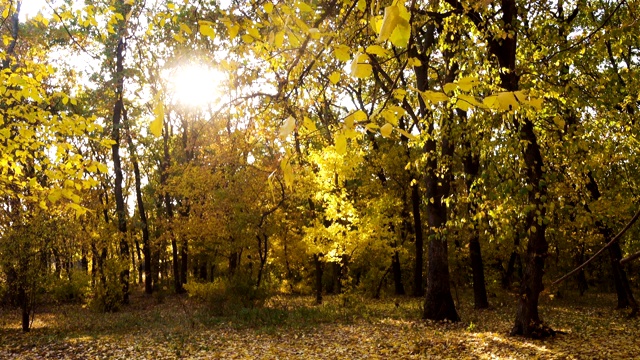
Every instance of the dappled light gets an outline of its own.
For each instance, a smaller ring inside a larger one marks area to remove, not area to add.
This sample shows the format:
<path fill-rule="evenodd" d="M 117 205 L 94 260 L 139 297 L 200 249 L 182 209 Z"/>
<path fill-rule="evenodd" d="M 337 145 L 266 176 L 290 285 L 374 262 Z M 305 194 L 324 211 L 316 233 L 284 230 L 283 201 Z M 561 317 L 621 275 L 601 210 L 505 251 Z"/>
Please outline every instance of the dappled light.
<path fill-rule="evenodd" d="M 353 0 L 169 1 L 0 0 L 0 358 L 68 358 L 471 359 L 619 359 L 638 358 L 640 226 L 640 43 L 639 0 L 561 1 L 528 0 L 474 1 Z"/>

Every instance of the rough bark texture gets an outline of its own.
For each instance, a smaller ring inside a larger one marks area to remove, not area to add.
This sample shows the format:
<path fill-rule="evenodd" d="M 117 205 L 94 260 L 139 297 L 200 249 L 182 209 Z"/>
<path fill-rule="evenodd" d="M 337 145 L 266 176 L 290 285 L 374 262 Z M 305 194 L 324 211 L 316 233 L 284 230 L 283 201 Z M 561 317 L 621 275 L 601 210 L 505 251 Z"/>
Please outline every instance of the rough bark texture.
<path fill-rule="evenodd" d="M 427 223 L 430 229 L 428 233 L 430 238 L 429 245 L 425 304 L 423 317 L 426 319 L 460 321 L 451 293 L 448 260 L 448 247 L 445 229 L 447 218 L 447 208 L 443 200 L 449 196 L 450 188 L 450 182 L 452 178 L 450 163 L 454 148 L 449 138 L 451 124 L 444 121 L 440 124 L 440 135 L 441 157 L 437 155 L 437 142 L 434 136 L 435 119 L 431 119 L 428 129 L 429 138 L 424 145 L 423 151 L 427 158 L 425 170 L 425 195 L 427 201 L 426 212 Z M 421 65 L 414 68 L 418 90 L 423 91 L 428 89 L 428 71 L 429 55 L 413 50 L 413 55 L 421 61 Z M 419 96 L 420 116 L 425 119 L 430 119 L 430 109 Z M 447 81 L 452 82 L 456 75 L 457 65 L 453 64 L 447 74 Z M 433 34 L 434 28 L 431 33 L 425 35 L 424 49 L 428 49 L 433 41 Z M 439 175 L 439 160 L 444 161 L 444 177 Z"/>

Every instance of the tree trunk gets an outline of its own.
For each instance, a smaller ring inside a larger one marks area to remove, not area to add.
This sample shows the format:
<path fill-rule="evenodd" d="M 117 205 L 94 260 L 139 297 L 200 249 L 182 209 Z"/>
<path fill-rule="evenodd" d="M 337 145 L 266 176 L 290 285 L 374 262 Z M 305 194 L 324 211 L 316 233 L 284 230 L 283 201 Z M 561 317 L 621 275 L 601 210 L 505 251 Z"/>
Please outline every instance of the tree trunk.
<path fill-rule="evenodd" d="M 181 270 L 180 275 L 181 287 L 184 288 L 184 284 L 188 283 L 187 282 L 188 272 L 188 242 L 185 238 L 182 242 L 181 251 Z"/>
<path fill-rule="evenodd" d="M 419 185 L 416 183 L 411 186 L 411 195 L 413 219 L 414 224 L 415 242 L 415 251 L 414 274 L 412 294 L 415 297 L 420 297 L 424 296 L 424 281 L 423 277 L 424 265 L 423 257 L 424 251 L 424 245 L 422 225 L 420 210 L 421 198 L 419 192 Z"/>
<path fill-rule="evenodd" d="M 399 252 L 396 250 L 392 256 L 392 266 L 393 274 L 395 289 L 395 295 L 405 295 L 405 290 L 402 281 L 402 273 L 400 261 L 399 256 Z"/>
<path fill-rule="evenodd" d="M 473 186 L 480 170 L 480 160 L 478 155 L 473 152 L 470 141 L 466 140 L 463 144 L 464 151 L 463 164 L 466 177 L 466 185 L 469 202 L 469 215 L 473 225 L 472 236 L 469 243 L 470 258 L 473 278 L 474 304 L 476 309 L 484 309 L 489 307 L 486 290 L 484 273 L 484 269 L 479 238 L 479 231 L 475 220 L 473 220 L 477 212 L 476 200 L 473 191 Z M 467 116 L 466 112 L 460 110 L 456 113 L 466 122 Z M 471 130 L 467 128 L 467 133 Z"/>
<path fill-rule="evenodd" d="M 420 96 L 419 98 L 420 114 L 423 118 L 431 121 L 428 126 L 428 138 L 424 146 L 423 151 L 427 158 L 425 166 L 425 195 L 427 201 L 426 210 L 427 223 L 429 227 L 429 245 L 426 294 L 423 318 L 427 319 L 460 321 L 451 293 L 448 257 L 448 247 L 446 234 L 447 210 L 443 200 L 449 196 L 452 177 L 451 164 L 454 148 L 449 138 L 453 115 L 448 119 L 443 119 L 440 125 L 441 158 L 437 154 L 437 145 L 434 131 L 436 119 L 431 116 L 431 112 Z M 428 68 L 429 58 L 427 54 L 417 54 L 422 64 L 414 68 L 418 90 L 423 91 L 428 90 Z M 455 78 L 458 67 L 454 62 L 447 72 L 446 80 L 451 83 Z M 439 159 L 444 163 L 444 176 L 439 175 Z"/>
<path fill-rule="evenodd" d="M 126 117 L 125 120 L 125 125 L 127 128 L 127 140 L 129 151 L 133 165 L 135 182 L 136 200 L 140 219 L 142 227 L 142 238 L 144 259 L 145 289 L 145 294 L 152 294 L 153 290 L 151 271 L 151 254 L 148 224 L 145 206 L 142 195 L 141 184 L 141 177 L 137 155 L 137 152 L 131 136 L 130 131 L 126 123 Z M 140 257 L 139 244 L 136 240 L 136 244 L 138 251 L 138 255 Z M 142 281 L 142 272 L 139 272 L 141 283 Z"/>
<path fill-rule="evenodd" d="M 313 254 L 315 269 L 315 282 L 316 304 L 322 304 L 322 289 L 323 267 L 322 254 Z"/>
<path fill-rule="evenodd" d="M 125 38 L 120 35 L 116 49 L 116 67 L 114 75 L 116 82 L 116 86 L 115 91 L 116 99 L 114 107 L 112 122 L 112 155 L 115 177 L 114 191 L 115 193 L 116 210 L 118 225 L 118 230 L 120 233 L 120 254 L 123 259 L 129 260 L 129 246 L 126 237 L 127 233 L 126 214 L 122 185 L 123 177 L 120 154 L 120 133 L 122 114 L 124 110 L 123 97 L 124 75 L 124 70 L 123 66 L 125 50 Z M 123 297 L 123 303 L 127 304 L 129 301 L 129 268 L 128 261 L 124 261 L 128 265 L 120 274 L 120 282 L 122 287 Z"/>
<path fill-rule="evenodd" d="M 635 300 L 625 271 L 620 263 L 622 256 L 621 248 L 619 242 L 615 242 L 608 249 L 612 269 L 612 273 L 617 295 L 617 308 L 620 309 L 631 306 L 634 313 L 638 311 L 638 305 Z M 590 171 L 587 175 L 587 182 L 586 187 L 594 201 L 597 201 L 601 196 L 598 185 L 592 173 Z M 600 220 L 596 220 L 596 225 L 598 230 L 603 237 L 606 245 L 613 237 L 614 233 L 612 229 Z M 586 211 L 591 212 L 588 206 Z"/>

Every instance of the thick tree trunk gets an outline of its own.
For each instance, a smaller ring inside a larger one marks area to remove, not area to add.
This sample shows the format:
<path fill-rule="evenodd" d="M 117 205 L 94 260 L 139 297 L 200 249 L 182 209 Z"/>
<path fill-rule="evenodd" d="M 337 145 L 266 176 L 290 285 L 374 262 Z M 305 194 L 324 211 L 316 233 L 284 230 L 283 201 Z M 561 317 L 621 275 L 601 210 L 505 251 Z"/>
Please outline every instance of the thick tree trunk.
<path fill-rule="evenodd" d="M 395 295 L 405 295 L 405 290 L 402 281 L 402 273 L 400 261 L 399 256 L 399 252 L 395 250 L 392 256 L 392 268 L 394 281 L 395 291 Z"/>
<path fill-rule="evenodd" d="M 474 303 L 476 309 L 487 309 L 489 306 L 485 284 L 484 269 L 479 239 L 476 233 L 470 241 L 469 246 L 473 277 Z"/>

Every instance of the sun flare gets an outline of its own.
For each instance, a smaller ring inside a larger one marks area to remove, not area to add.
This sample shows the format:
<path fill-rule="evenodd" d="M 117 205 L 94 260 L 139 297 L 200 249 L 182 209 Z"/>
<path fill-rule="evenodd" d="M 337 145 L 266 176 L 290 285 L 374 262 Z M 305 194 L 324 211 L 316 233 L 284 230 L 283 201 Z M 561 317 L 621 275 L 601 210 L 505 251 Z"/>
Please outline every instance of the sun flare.
<path fill-rule="evenodd" d="M 192 63 L 183 65 L 168 69 L 164 76 L 167 82 L 169 92 L 177 104 L 189 107 L 198 108 L 221 103 L 225 92 L 227 77 L 224 73 L 203 64 Z"/>

